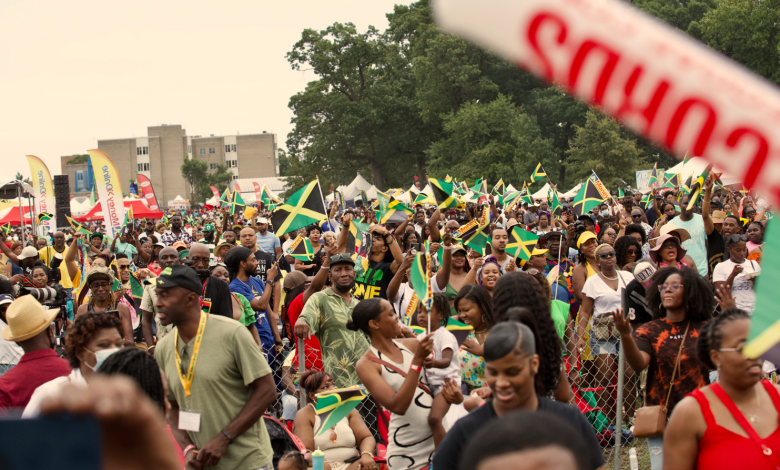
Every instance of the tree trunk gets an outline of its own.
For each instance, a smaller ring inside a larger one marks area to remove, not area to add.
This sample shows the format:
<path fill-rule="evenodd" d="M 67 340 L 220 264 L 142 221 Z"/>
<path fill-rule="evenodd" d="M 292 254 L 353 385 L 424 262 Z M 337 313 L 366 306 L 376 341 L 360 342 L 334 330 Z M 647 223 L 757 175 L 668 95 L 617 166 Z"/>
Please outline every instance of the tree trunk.
<path fill-rule="evenodd" d="M 373 175 L 374 183 L 378 190 L 383 190 L 383 182 L 380 165 L 376 160 L 371 160 L 371 166 Z"/>
<path fill-rule="evenodd" d="M 418 154 L 416 158 L 417 169 L 417 173 L 419 177 L 420 185 L 420 189 L 424 188 L 427 183 L 426 171 L 425 162 L 425 154 Z"/>
<path fill-rule="evenodd" d="M 558 181 L 558 189 L 561 193 L 566 191 L 562 191 L 566 188 L 565 180 L 566 172 L 566 168 L 565 164 L 561 164 Z"/>

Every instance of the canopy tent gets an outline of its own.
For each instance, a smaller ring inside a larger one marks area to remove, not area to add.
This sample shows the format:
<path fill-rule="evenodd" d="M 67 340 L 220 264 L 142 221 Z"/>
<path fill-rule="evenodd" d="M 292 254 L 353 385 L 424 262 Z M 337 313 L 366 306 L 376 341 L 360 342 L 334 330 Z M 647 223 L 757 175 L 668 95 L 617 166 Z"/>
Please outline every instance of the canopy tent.
<path fill-rule="evenodd" d="M 558 197 L 564 197 L 568 199 L 570 198 L 574 198 L 576 196 L 583 184 L 584 183 L 579 183 L 573 188 L 567 192 Z"/>
<path fill-rule="evenodd" d="M 667 173 L 676 174 L 680 174 L 684 183 L 691 174 L 695 178 L 702 174 L 708 164 L 706 160 L 700 157 L 691 157 L 687 163 L 683 161 L 665 171 Z M 721 176 L 722 185 L 742 184 L 742 180 L 724 172 Z M 713 166 L 713 171 L 719 172 L 717 168 Z"/>
<path fill-rule="evenodd" d="M 10 207 L 0 211 L 0 225 L 9 224 L 13 226 L 18 226 L 22 225 L 20 222 L 20 215 L 19 206 L 14 207 Z M 23 206 L 24 220 L 24 225 L 31 225 L 32 221 L 30 215 L 30 208 L 26 206 Z"/>
<path fill-rule="evenodd" d="M 94 207 L 90 203 L 88 198 L 83 200 L 80 203 L 77 199 L 79 198 L 74 198 L 70 200 L 70 207 L 72 215 L 82 215 L 87 213 Z"/>
<path fill-rule="evenodd" d="M 345 201 L 354 200 L 360 197 L 360 190 L 366 191 L 367 196 L 372 187 L 376 192 L 376 187 L 369 183 L 358 173 L 355 179 L 348 185 L 341 185 L 336 188 L 343 196 Z M 330 202 L 334 199 L 333 193 L 332 191 L 325 195 L 326 202 Z M 373 198 L 376 199 L 376 194 L 374 193 Z M 368 196 L 370 200 L 372 197 Z"/>
<path fill-rule="evenodd" d="M 34 197 L 34 191 L 32 187 L 26 183 L 15 179 L 5 174 L 0 173 L 0 199 L 17 199 L 19 196 L 19 190 L 21 186 L 22 196 L 23 198 Z"/>
<path fill-rule="evenodd" d="M 547 200 L 548 194 L 550 187 L 549 182 L 544 184 L 544 186 L 537 192 L 532 194 L 532 199 L 537 200 Z M 559 198 L 563 197 L 563 194 L 555 190 Z"/>
<path fill-rule="evenodd" d="M 134 219 L 146 218 L 149 219 L 161 219 L 165 214 L 161 211 L 154 211 L 150 209 L 140 200 L 124 201 L 125 209 L 132 207 Z M 104 218 L 101 203 L 98 203 L 86 214 L 82 216 L 73 217 L 74 220 L 81 223 L 95 221 L 102 221 Z"/>

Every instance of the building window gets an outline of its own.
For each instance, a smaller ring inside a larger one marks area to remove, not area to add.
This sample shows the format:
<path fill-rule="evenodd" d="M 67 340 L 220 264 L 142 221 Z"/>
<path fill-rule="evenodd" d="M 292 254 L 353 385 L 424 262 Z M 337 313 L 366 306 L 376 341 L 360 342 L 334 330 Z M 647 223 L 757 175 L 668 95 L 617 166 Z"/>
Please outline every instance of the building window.
<path fill-rule="evenodd" d="M 217 168 L 217 164 L 215 163 L 210 163 L 209 166 L 209 170 L 216 170 Z"/>
<path fill-rule="evenodd" d="M 142 171 L 150 171 L 150 164 L 148 163 L 138 163 L 137 166 L 137 171 L 141 172 Z"/>
<path fill-rule="evenodd" d="M 226 160 L 226 164 L 228 168 L 237 168 L 237 160 Z"/>
<path fill-rule="evenodd" d="M 206 155 L 206 149 L 204 148 L 200 148 L 199 151 L 199 155 L 202 156 Z"/>
<path fill-rule="evenodd" d="M 148 146 L 143 146 L 145 147 L 137 147 L 137 155 L 147 155 L 148 153 Z"/>
<path fill-rule="evenodd" d="M 210 147 L 208 150 L 209 155 L 213 155 L 217 152 L 215 152 L 215 148 L 214 147 Z"/>
<path fill-rule="evenodd" d="M 233 175 L 232 179 L 235 180 L 239 179 L 239 176 L 237 175 Z"/>
<path fill-rule="evenodd" d="M 225 145 L 225 152 L 228 153 L 230 152 L 230 145 Z"/>
<path fill-rule="evenodd" d="M 192 152 L 192 147 L 193 146 L 189 145 L 187 147 L 188 149 L 187 151 L 190 155 Z"/>
<path fill-rule="evenodd" d="M 231 144 L 231 150 L 232 152 L 236 152 L 237 151 L 236 148 L 236 144 Z"/>

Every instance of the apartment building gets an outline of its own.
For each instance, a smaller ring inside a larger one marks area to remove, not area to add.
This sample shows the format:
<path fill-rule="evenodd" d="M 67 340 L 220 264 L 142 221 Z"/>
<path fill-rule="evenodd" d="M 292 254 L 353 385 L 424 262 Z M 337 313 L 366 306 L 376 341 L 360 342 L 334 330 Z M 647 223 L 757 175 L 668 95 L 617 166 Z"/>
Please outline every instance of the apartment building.
<path fill-rule="evenodd" d="M 209 164 L 209 171 L 215 171 L 218 164 L 224 164 L 233 175 L 233 179 L 272 177 L 278 176 L 277 140 L 276 134 L 268 133 L 221 136 L 189 136 L 181 125 L 148 126 L 146 137 L 98 140 L 96 147 L 111 157 L 118 169 L 124 192 L 129 191 L 125 185 L 135 178 L 137 172 L 149 177 L 160 204 L 164 206 L 178 195 L 189 198 L 190 188 L 182 176 L 180 168 L 185 158 L 202 160 Z M 69 174 L 71 195 L 84 195 L 84 186 L 89 192 L 90 186 L 87 165 L 67 165 L 68 160 L 73 156 L 61 157 L 62 174 Z"/>

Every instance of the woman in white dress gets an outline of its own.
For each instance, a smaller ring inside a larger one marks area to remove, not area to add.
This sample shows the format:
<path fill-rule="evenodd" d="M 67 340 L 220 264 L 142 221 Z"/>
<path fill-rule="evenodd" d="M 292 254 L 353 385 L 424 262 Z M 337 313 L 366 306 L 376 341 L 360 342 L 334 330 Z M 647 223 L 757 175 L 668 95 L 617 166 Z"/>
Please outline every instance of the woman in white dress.
<path fill-rule="evenodd" d="M 429 467 L 434 449 L 434 441 L 428 422 L 432 401 L 422 369 L 424 359 L 433 351 L 433 340 L 427 336 L 423 339 L 393 339 L 402 335 L 397 315 L 387 300 L 376 298 L 361 301 L 354 309 L 351 320 L 345 326 L 354 331 L 361 330 L 371 338 L 371 347 L 357 363 L 356 370 L 361 381 L 376 402 L 391 412 L 388 435 L 387 464 L 390 470 L 401 469 L 421 469 Z"/>

